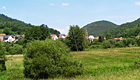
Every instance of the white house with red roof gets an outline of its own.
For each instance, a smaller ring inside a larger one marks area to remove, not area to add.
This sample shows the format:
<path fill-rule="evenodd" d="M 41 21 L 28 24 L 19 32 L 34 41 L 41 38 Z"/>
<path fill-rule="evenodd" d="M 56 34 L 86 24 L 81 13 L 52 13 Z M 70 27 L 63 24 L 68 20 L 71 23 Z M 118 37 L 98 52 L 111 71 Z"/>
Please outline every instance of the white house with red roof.
<path fill-rule="evenodd" d="M 57 40 L 58 39 L 57 35 L 53 34 L 51 34 L 51 36 L 53 40 Z"/>
<path fill-rule="evenodd" d="M 65 36 L 63 35 L 59 35 L 59 38 L 65 39 Z"/>

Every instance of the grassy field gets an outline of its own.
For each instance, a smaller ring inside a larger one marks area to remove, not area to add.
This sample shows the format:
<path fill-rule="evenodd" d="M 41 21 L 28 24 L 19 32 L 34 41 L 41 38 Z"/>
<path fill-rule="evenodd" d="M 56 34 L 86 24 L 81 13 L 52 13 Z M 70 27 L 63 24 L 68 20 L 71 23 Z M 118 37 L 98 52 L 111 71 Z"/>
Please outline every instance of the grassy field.
<path fill-rule="evenodd" d="M 73 57 L 79 59 L 83 63 L 85 67 L 85 71 L 83 75 L 75 77 L 76 78 L 68 78 L 68 79 L 72 80 L 74 79 L 79 80 L 83 79 L 84 80 L 140 80 L 140 69 L 139 69 L 133 65 L 135 61 L 140 61 L 140 47 L 133 47 L 129 48 L 124 48 L 106 49 L 99 49 L 87 51 L 78 52 L 74 52 L 70 53 Z M 31 80 L 26 78 L 25 79 L 23 72 L 24 67 L 23 66 L 23 55 L 7 55 L 7 57 L 12 59 L 14 60 L 8 60 L 6 63 L 7 71 L 3 72 L 0 72 L 0 80 Z M 67 78 L 63 78 L 59 77 L 61 78 L 56 78 L 56 80 L 59 79 L 67 79 Z"/>

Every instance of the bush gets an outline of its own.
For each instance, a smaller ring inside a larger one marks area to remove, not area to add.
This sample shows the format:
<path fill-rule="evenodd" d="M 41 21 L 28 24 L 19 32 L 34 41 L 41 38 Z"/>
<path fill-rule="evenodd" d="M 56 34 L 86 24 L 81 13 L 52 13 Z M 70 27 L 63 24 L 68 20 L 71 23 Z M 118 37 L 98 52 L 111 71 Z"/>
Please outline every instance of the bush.
<path fill-rule="evenodd" d="M 94 45 L 100 45 L 101 44 L 98 40 L 94 39 L 89 45 L 89 46 Z"/>
<path fill-rule="evenodd" d="M 0 40 L 0 71 L 6 70 L 5 63 L 6 58 L 5 57 L 5 49 L 3 48 L 3 44 Z"/>
<path fill-rule="evenodd" d="M 125 47 L 137 46 L 137 41 L 135 39 L 131 38 L 126 38 L 122 40 Z"/>
<path fill-rule="evenodd" d="M 4 49 L 5 47 L 6 51 L 6 54 L 12 54 L 10 55 L 18 54 L 22 54 L 23 50 L 23 47 L 21 45 L 15 44 L 5 43 Z"/>
<path fill-rule="evenodd" d="M 108 39 L 110 40 L 106 40 L 102 43 L 102 47 L 105 49 L 110 48 L 114 48 L 115 46 L 116 41 L 113 39 Z"/>
<path fill-rule="evenodd" d="M 119 41 L 115 43 L 115 47 L 116 47 L 120 48 L 125 46 L 123 42 L 121 41 Z"/>
<path fill-rule="evenodd" d="M 27 45 L 27 49 L 25 50 L 24 61 L 24 73 L 26 77 L 29 77 L 34 79 L 43 78 L 53 78 L 58 76 L 71 77 L 73 76 L 82 74 L 84 69 L 83 68 L 82 64 L 76 60 L 72 59 L 68 54 L 69 50 L 65 44 L 60 41 L 48 40 L 44 40 L 46 41 L 34 41 L 30 43 Z"/>
<path fill-rule="evenodd" d="M 94 48 L 98 49 L 96 48 L 101 48 L 101 45 L 92 45 L 88 48 L 92 49 Z"/>

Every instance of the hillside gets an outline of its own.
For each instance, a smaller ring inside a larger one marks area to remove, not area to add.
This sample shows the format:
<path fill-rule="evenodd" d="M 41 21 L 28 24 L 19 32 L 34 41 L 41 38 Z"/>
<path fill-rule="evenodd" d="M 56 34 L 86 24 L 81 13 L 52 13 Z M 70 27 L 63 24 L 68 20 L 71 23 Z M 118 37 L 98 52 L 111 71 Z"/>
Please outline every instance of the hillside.
<path fill-rule="evenodd" d="M 35 25 L 28 24 L 23 22 L 19 20 L 13 19 L 9 17 L 5 16 L 7 15 L 1 14 L 0 15 L 0 33 L 6 33 L 7 35 L 16 34 L 24 34 L 25 31 L 27 27 L 30 27 Z M 60 32 L 51 28 L 50 31 L 52 34 L 60 34 Z"/>
<path fill-rule="evenodd" d="M 83 27 L 87 29 L 89 35 L 92 35 L 97 36 L 105 32 L 105 31 L 110 29 L 116 26 L 117 26 L 117 25 L 111 22 L 103 20 L 104 21 L 99 21 L 88 24 L 85 26 Z"/>
<path fill-rule="evenodd" d="M 136 20 L 135 21 L 123 24 L 119 26 L 117 26 L 105 32 L 104 34 L 111 33 L 113 37 L 128 37 L 137 36 L 139 34 L 140 30 L 140 18 Z"/>

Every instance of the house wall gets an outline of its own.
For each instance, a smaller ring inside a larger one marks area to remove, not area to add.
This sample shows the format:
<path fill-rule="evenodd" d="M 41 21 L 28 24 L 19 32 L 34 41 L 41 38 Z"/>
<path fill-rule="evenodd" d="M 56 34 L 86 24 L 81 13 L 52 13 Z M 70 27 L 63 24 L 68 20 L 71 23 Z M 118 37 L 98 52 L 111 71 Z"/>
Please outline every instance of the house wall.
<path fill-rule="evenodd" d="M 3 36 L 0 36 L 0 41 L 3 41 Z"/>

